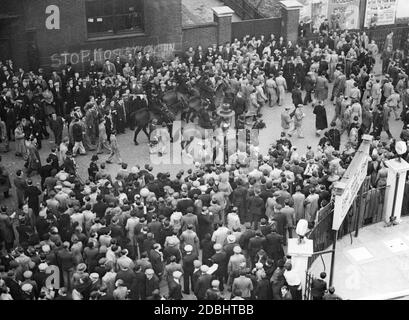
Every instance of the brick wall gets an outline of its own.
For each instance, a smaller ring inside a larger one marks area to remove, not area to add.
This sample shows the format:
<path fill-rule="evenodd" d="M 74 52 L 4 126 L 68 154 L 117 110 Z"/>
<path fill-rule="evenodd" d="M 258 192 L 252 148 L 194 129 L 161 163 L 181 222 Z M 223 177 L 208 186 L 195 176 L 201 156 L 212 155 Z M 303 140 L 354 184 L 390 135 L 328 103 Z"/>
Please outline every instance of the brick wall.
<path fill-rule="evenodd" d="M 196 25 L 187 27 L 183 27 L 183 49 L 185 50 L 191 47 L 195 48 L 200 45 L 204 48 L 212 45 L 217 43 L 217 27 L 218 27 L 216 23 L 208 23 L 206 24 Z"/>
<path fill-rule="evenodd" d="M 25 30 L 13 30 L 12 38 L 21 38 L 21 34 L 28 30 L 35 30 L 41 65 L 48 68 L 52 63 L 51 55 L 64 53 L 80 53 L 85 50 L 94 50 L 98 49 L 107 50 L 139 46 L 143 47 L 151 45 L 156 46 L 160 44 L 172 44 L 175 50 L 180 50 L 182 46 L 182 35 L 181 0 L 145 0 L 144 5 L 145 31 L 144 35 L 128 35 L 120 37 L 114 37 L 95 40 L 88 40 L 85 9 L 85 0 L 20 0 L 25 15 L 19 22 Z M 48 5 L 57 5 L 60 10 L 61 26 L 60 30 L 47 30 L 45 25 L 46 15 L 45 10 Z M 15 49 L 12 56 L 21 56 L 15 61 L 24 66 L 27 62 L 22 52 L 25 45 L 13 40 Z"/>
<path fill-rule="evenodd" d="M 240 40 L 246 35 L 255 36 L 259 37 L 261 35 L 265 35 L 268 39 L 270 34 L 274 34 L 277 37 L 281 36 L 281 18 L 267 18 L 269 19 L 245 20 L 247 21 L 233 22 L 232 25 L 232 41 L 236 38 Z"/>
<path fill-rule="evenodd" d="M 298 37 L 298 28 L 299 14 L 299 10 L 288 10 L 282 9 L 282 27 L 283 36 L 285 37 L 287 41 L 291 41 L 296 44 Z"/>

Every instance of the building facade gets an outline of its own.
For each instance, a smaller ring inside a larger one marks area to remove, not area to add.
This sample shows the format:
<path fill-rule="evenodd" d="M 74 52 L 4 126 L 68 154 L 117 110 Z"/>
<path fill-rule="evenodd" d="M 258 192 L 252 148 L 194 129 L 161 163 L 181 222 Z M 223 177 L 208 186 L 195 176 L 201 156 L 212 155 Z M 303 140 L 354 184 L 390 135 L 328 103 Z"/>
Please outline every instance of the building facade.
<path fill-rule="evenodd" d="M 58 69 L 69 62 L 80 71 L 92 60 L 99 63 L 117 56 L 125 57 L 130 53 L 134 54 L 139 51 L 149 52 L 159 58 L 166 59 L 182 48 L 182 17 L 181 0 L 33 0 L 18 0 L 19 5 L 9 0 L 2 0 L 2 8 L 4 13 L 0 14 L 0 59 L 13 58 L 16 64 L 32 70 L 41 67 L 47 69 Z"/>

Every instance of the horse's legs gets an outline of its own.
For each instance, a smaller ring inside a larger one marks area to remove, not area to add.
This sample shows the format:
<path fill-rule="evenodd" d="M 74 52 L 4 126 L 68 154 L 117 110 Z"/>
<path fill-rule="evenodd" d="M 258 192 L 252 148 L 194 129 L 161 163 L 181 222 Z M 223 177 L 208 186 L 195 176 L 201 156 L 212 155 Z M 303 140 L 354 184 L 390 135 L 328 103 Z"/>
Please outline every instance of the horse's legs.
<path fill-rule="evenodd" d="M 134 143 L 137 144 L 138 144 L 137 139 L 137 137 L 139 133 L 142 129 L 140 126 L 137 126 L 136 130 L 135 128 L 134 139 Z"/>
<path fill-rule="evenodd" d="M 149 135 L 147 128 L 148 130 L 148 126 L 147 125 L 143 127 L 142 126 L 142 131 L 145 133 L 148 138 L 149 141 L 150 139 L 150 133 Z"/>
<path fill-rule="evenodd" d="M 192 109 L 191 112 L 190 119 L 188 119 L 192 122 L 194 122 L 194 120 L 197 116 L 197 114 L 196 110 Z"/>
<path fill-rule="evenodd" d="M 182 111 L 182 121 L 183 119 L 186 123 L 187 124 L 189 123 L 190 115 L 191 114 L 190 110 L 186 110 L 188 111 Z"/>

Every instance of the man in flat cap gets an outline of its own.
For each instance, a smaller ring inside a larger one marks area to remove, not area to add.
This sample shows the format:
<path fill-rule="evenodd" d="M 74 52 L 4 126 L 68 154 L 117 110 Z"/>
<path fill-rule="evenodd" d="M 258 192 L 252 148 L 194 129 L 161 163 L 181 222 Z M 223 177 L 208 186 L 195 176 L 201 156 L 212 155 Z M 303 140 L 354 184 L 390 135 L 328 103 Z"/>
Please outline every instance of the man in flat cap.
<path fill-rule="evenodd" d="M 159 290 L 159 285 L 160 281 L 157 275 L 155 275 L 155 273 L 153 269 L 150 268 L 145 270 L 146 279 L 145 286 L 145 295 L 146 299 L 148 299 L 153 296 L 154 289 L 155 290 Z"/>
<path fill-rule="evenodd" d="M 182 292 L 181 282 L 182 272 L 178 271 L 174 271 L 172 275 L 172 279 L 168 282 L 168 287 L 169 291 L 168 298 L 170 300 L 182 300 L 183 297 Z"/>
<path fill-rule="evenodd" d="M 215 253 L 211 258 L 211 261 L 219 266 L 215 273 L 215 277 L 219 280 L 220 287 L 219 288 L 222 292 L 224 289 L 224 284 L 226 280 L 227 282 L 227 267 L 229 256 L 228 258 L 226 252 L 223 251 L 223 248 L 221 244 L 217 243 L 213 246 Z"/>
<path fill-rule="evenodd" d="M 182 259 L 182 264 L 184 279 L 184 286 L 183 293 L 186 294 L 190 294 L 190 289 L 194 290 L 193 275 L 194 269 L 194 261 L 199 258 L 198 257 L 197 253 L 193 253 L 193 248 L 191 245 L 187 245 L 183 248 L 185 253 Z"/>
<path fill-rule="evenodd" d="M 208 274 L 209 268 L 207 265 L 202 265 L 200 268 L 201 274 L 198 279 L 197 282 L 194 292 L 196 297 L 197 297 L 197 300 L 204 300 L 207 290 L 211 288 L 212 275 Z"/>

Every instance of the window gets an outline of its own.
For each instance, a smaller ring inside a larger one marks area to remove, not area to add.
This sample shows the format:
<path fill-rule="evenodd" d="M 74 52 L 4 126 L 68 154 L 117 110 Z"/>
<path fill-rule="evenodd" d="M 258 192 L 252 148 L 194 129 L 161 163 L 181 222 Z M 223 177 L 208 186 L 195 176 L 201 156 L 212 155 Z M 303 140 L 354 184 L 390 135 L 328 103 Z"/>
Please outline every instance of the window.
<path fill-rule="evenodd" d="M 143 0 L 86 0 L 86 12 L 88 36 L 97 36 L 143 32 L 144 28 L 143 19 Z"/>

